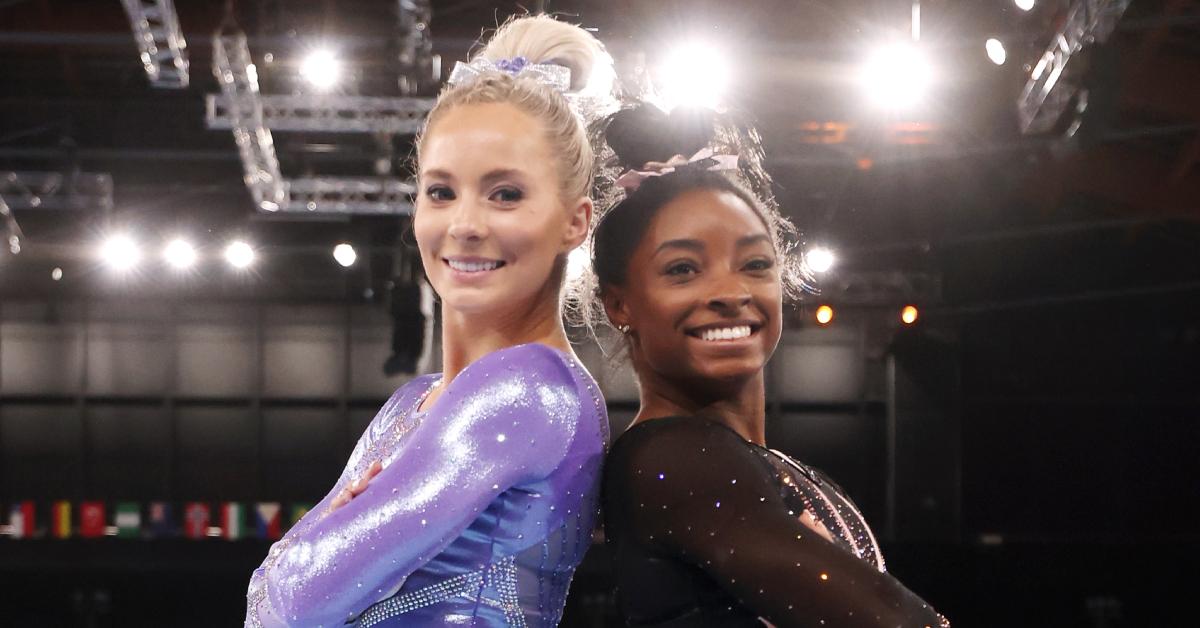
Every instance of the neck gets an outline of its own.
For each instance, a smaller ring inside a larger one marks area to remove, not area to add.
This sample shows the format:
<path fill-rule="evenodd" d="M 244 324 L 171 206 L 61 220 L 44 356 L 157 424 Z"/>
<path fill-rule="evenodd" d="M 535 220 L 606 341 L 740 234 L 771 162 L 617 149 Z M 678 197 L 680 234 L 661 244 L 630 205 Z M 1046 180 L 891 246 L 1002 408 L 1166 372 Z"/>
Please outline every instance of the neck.
<path fill-rule="evenodd" d="M 762 370 L 747 378 L 716 384 L 710 381 L 681 382 L 666 379 L 648 369 L 638 368 L 640 385 L 640 409 L 633 423 L 671 415 L 699 415 L 726 425 L 747 440 L 765 447 L 765 385 Z"/>
<path fill-rule="evenodd" d="M 503 312 L 489 312 L 466 313 L 443 306 L 442 353 L 443 363 L 442 386 L 447 385 L 468 365 L 491 352 L 508 347 L 528 343 L 541 343 L 568 353 L 572 351 L 563 326 L 557 299 L 538 299 L 530 306 Z"/>

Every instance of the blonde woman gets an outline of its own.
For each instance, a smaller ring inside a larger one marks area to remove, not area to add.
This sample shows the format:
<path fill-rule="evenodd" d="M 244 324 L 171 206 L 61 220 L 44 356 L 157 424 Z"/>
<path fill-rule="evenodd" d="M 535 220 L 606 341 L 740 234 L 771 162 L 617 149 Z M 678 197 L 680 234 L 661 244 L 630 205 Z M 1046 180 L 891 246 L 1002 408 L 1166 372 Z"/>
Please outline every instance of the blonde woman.
<path fill-rule="evenodd" d="M 469 63 L 457 67 L 418 139 L 418 186 L 414 230 L 428 278 L 442 301 L 444 372 L 415 378 L 396 392 L 362 435 L 338 483 L 318 506 L 274 546 L 250 582 L 247 626 L 444 626 L 556 626 L 572 575 L 587 548 L 597 509 L 600 466 L 608 437 L 606 412 L 596 384 L 571 351 L 561 320 L 560 296 L 567 254 L 587 237 L 592 214 L 591 183 L 593 160 L 583 122 L 569 101 L 598 90 L 590 79 L 611 73 L 611 61 L 595 38 L 577 27 L 542 16 L 514 19 L 499 29 L 487 47 Z"/>

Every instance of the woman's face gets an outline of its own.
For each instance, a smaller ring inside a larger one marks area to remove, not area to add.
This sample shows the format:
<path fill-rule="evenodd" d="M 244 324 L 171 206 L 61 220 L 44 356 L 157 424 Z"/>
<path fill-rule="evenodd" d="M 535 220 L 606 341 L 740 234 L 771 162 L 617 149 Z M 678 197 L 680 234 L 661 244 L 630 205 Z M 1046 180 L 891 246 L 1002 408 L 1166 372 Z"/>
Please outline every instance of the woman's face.
<path fill-rule="evenodd" d="M 414 231 L 426 272 L 444 307 L 470 314 L 523 313 L 538 305 L 538 299 L 558 299 L 558 277 L 553 276 L 557 259 L 578 245 L 585 238 L 591 211 L 590 199 L 578 199 L 568 208 L 561 199 L 559 175 L 541 123 L 519 109 L 506 103 L 459 105 L 444 113 L 427 132 L 421 149 Z"/>
<path fill-rule="evenodd" d="M 630 259 L 625 285 L 605 289 L 605 305 L 613 323 L 630 326 L 633 359 L 638 367 L 649 369 L 665 379 L 699 384 L 735 381 L 758 374 L 776 347 L 781 333 L 782 291 L 775 252 L 767 229 L 758 214 L 734 193 L 697 188 L 680 195 L 659 210 Z"/>

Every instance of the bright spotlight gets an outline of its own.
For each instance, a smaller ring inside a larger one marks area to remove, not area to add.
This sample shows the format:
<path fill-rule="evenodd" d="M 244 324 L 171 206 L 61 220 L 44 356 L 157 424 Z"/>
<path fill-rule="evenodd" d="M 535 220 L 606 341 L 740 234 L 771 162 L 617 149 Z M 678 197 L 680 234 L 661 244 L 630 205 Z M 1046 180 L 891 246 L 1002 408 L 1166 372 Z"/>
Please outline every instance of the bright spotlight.
<path fill-rule="evenodd" d="M 100 252 L 102 260 L 110 267 L 116 270 L 123 271 L 130 270 L 140 262 L 142 254 L 140 248 L 134 240 L 127 235 L 115 235 L 108 238 L 102 246 Z"/>
<path fill-rule="evenodd" d="M 590 263 L 590 254 L 586 245 L 582 245 L 569 252 L 567 260 L 566 277 L 567 281 L 574 281 L 580 278 L 587 270 Z"/>
<path fill-rule="evenodd" d="M 669 111 L 679 105 L 687 105 L 715 108 L 721 100 L 730 78 L 730 69 L 727 55 L 713 46 L 690 42 L 677 47 L 669 53 L 660 69 L 663 105 Z"/>
<path fill-rule="evenodd" d="M 823 325 L 829 324 L 834 319 L 834 311 L 832 307 L 828 305 L 821 305 L 816 309 L 815 317 L 818 324 Z"/>
<path fill-rule="evenodd" d="M 1035 4 L 1035 0 L 1015 0 L 1016 6 L 1023 11 L 1031 11 Z"/>
<path fill-rule="evenodd" d="M 1006 60 L 1006 51 L 1002 42 L 995 38 L 990 38 L 985 42 L 985 47 L 988 58 L 996 65 L 1003 65 Z"/>
<path fill-rule="evenodd" d="M 900 109 L 913 106 L 921 101 L 933 81 L 933 72 L 932 67 L 925 55 L 916 45 L 908 43 L 898 43 L 876 49 L 868 58 L 861 71 L 859 79 L 873 102 L 879 106 L 892 109 Z"/>
<path fill-rule="evenodd" d="M 63 277 L 63 270 L 59 267 L 55 267 L 51 272 L 51 277 L 53 281 L 60 281 Z"/>
<path fill-rule="evenodd" d="M 186 269 L 190 267 L 195 263 L 197 256 L 195 251 L 191 244 L 184 240 L 180 239 L 174 239 L 164 249 L 163 255 L 168 264 L 177 269 Z"/>
<path fill-rule="evenodd" d="M 919 314 L 918 309 L 912 305 L 905 305 L 901 312 L 901 321 L 907 325 L 912 325 L 917 321 Z"/>
<path fill-rule="evenodd" d="M 356 252 L 352 245 L 345 243 L 341 243 L 336 245 L 333 251 L 333 256 L 337 263 L 344 267 L 349 267 L 353 265 L 357 258 Z"/>
<path fill-rule="evenodd" d="M 326 49 L 320 49 L 307 54 L 300 67 L 300 75 L 318 90 L 325 91 L 337 84 L 341 77 L 342 71 L 341 63 L 331 51 Z"/>
<path fill-rule="evenodd" d="M 824 247 L 814 247 L 808 251 L 804 258 L 807 265 L 810 270 L 817 273 L 823 273 L 831 269 L 834 264 L 835 259 L 831 251 Z"/>
<path fill-rule="evenodd" d="M 255 257 L 255 253 L 251 246 L 243 241 L 238 240 L 229 244 L 226 248 L 224 254 L 227 261 L 236 268 L 241 269 L 245 269 L 253 263 Z"/>

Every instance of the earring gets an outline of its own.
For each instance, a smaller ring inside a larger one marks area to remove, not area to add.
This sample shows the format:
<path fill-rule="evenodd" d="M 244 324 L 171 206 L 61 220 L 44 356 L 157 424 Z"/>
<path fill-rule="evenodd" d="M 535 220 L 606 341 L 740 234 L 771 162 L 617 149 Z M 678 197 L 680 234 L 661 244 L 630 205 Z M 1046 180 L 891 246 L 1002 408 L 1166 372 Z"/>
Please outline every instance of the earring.
<path fill-rule="evenodd" d="M 630 330 L 630 326 L 627 324 L 622 324 L 624 325 L 619 325 L 617 326 L 617 330 L 624 334 L 628 334 Z"/>

